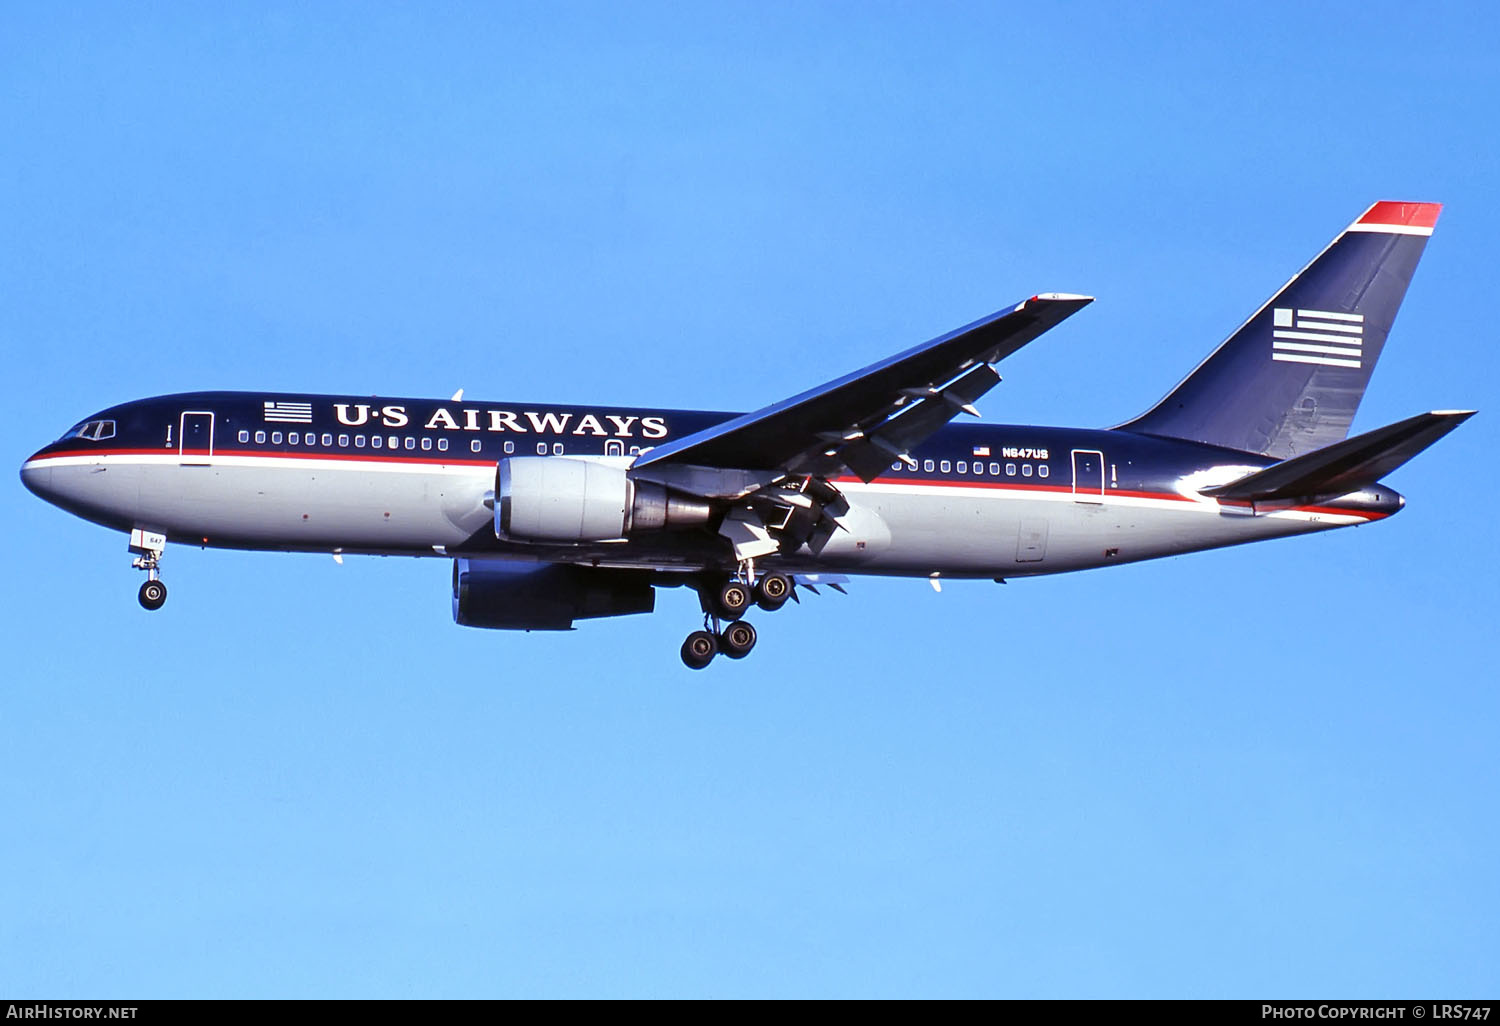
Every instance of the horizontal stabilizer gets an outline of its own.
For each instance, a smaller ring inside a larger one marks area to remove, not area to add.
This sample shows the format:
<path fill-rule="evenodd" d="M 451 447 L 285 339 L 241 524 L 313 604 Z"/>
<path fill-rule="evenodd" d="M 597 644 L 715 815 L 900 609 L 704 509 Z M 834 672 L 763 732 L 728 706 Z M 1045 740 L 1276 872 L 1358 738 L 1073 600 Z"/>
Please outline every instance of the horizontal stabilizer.
<path fill-rule="evenodd" d="M 1225 485 L 1202 490 L 1204 495 L 1226 500 L 1259 502 L 1320 496 L 1344 495 L 1370 485 L 1397 468 L 1467 420 L 1476 411 L 1436 411 L 1418 415 L 1287 460 Z"/>

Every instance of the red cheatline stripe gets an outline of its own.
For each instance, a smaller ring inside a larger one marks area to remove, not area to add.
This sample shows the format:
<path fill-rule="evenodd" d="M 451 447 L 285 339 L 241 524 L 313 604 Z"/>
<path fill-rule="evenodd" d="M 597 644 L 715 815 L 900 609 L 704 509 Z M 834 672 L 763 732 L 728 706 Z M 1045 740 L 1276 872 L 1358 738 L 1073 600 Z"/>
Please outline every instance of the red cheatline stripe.
<path fill-rule="evenodd" d="M 186 449 L 180 455 L 195 457 L 240 457 L 360 462 L 374 462 L 462 466 L 493 466 L 496 461 L 488 459 L 459 459 L 441 455 L 415 456 L 370 454 L 225 449 L 209 450 Z M 38 462 L 54 458 L 145 455 L 160 456 L 178 456 L 178 449 L 79 449 L 48 453 L 38 458 Z"/>
<path fill-rule="evenodd" d="M 1392 514 L 1384 512 L 1345 509 L 1325 506 L 1303 506 L 1294 508 L 1298 512 L 1320 513 L 1344 516 L 1358 516 L 1370 520 L 1377 520 L 1385 518 Z"/>
<path fill-rule="evenodd" d="M 898 479 L 882 478 L 876 480 L 883 485 L 921 485 L 962 488 L 1072 494 L 1074 490 L 1071 485 L 1053 485 L 1025 484 L 1018 482 L 969 479 L 929 479 L 904 476 Z M 1106 498 L 1114 496 L 1172 501 L 1192 504 L 1194 500 L 1180 494 L 1140 491 L 1112 488 L 1105 493 Z M 852 476 L 841 476 L 833 479 L 834 483 L 861 483 L 860 479 Z"/>
<path fill-rule="evenodd" d="M 1366 224 L 1399 225 L 1434 228 L 1443 204 L 1435 203 L 1422 203 L 1382 201 L 1374 204 L 1369 211 L 1364 214 L 1357 223 Z"/>

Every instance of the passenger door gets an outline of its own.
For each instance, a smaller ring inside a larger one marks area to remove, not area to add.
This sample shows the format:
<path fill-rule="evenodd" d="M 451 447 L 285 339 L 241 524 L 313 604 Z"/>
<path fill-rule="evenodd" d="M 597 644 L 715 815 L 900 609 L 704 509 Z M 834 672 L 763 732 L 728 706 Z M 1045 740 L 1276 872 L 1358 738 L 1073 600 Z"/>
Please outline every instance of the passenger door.
<path fill-rule="evenodd" d="M 1104 495 L 1104 463 L 1102 450 L 1080 450 L 1074 449 L 1072 453 L 1073 477 L 1073 497 L 1076 502 L 1102 503 Z"/>
<path fill-rule="evenodd" d="M 179 430 L 179 456 L 181 465 L 208 465 L 213 454 L 214 414 L 208 411 L 186 411 L 181 414 Z"/>

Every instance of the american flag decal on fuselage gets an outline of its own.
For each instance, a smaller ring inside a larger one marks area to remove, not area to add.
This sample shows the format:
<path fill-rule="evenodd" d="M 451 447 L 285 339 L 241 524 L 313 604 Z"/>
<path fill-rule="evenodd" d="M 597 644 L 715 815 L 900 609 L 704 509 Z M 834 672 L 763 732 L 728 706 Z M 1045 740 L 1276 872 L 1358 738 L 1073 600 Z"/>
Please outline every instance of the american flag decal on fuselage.
<path fill-rule="evenodd" d="M 264 421 L 272 423 L 287 423 L 310 424 L 312 420 L 312 407 L 310 402 L 283 402 L 264 401 Z"/>
<path fill-rule="evenodd" d="M 1273 314 L 1272 360 L 1358 369 L 1361 365 L 1364 315 L 1306 309 L 1274 308 Z"/>

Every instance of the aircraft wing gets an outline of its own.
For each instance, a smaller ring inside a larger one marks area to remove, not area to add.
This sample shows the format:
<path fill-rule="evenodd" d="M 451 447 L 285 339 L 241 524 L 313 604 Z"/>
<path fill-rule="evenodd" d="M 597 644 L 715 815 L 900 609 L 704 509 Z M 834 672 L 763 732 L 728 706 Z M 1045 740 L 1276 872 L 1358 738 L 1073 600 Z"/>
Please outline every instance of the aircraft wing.
<path fill-rule="evenodd" d="M 830 463 L 846 467 L 867 482 L 896 459 L 900 459 L 962 410 L 977 414 L 971 404 L 1001 379 L 992 366 L 1091 302 L 1093 297 L 1049 292 L 1037 296 L 882 361 L 775 404 L 655 448 L 633 465 L 637 475 L 675 467 L 730 468 L 747 471 L 825 473 Z"/>

